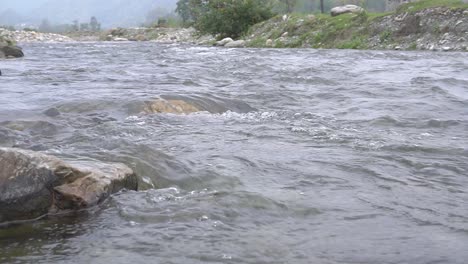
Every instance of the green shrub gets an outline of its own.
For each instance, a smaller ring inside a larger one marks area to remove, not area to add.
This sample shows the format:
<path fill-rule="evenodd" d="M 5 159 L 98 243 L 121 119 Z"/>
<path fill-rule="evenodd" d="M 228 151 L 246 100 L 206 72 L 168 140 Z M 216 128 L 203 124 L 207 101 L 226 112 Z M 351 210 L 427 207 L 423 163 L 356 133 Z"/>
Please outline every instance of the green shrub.
<path fill-rule="evenodd" d="M 238 38 L 249 29 L 250 26 L 271 18 L 273 14 L 267 0 L 212 0 L 204 4 L 201 10 L 205 10 L 200 15 L 195 22 L 195 28 L 204 33 L 209 33 L 215 35 L 219 35 L 220 38 L 227 37 Z"/>

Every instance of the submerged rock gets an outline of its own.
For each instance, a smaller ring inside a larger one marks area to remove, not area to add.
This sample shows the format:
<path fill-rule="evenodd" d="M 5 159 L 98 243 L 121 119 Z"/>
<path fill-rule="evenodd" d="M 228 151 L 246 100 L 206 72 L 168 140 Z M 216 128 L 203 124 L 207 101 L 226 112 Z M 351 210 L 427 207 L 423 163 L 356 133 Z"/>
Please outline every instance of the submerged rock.
<path fill-rule="evenodd" d="M 347 13 L 361 13 L 365 11 L 363 8 L 355 5 L 344 5 L 346 6 L 341 6 L 335 7 L 331 9 L 331 16 L 336 16 Z"/>
<path fill-rule="evenodd" d="M 30 220 L 49 213 L 56 213 L 82 209 L 95 205 L 103 200 L 113 193 L 125 188 L 135 190 L 137 189 L 137 179 L 132 170 L 123 164 L 115 164 L 92 161 L 66 162 L 55 157 L 32 151 L 10 148 L 0 148 L 0 223 L 19 220 Z"/>
<path fill-rule="evenodd" d="M 164 95 L 160 98 L 150 101 L 146 101 L 142 112 L 147 113 L 161 113 L 184 114 L 188 114 L 196 112 L 223 113 L 229 111 L 244 113 L 255 111 L 257 110 L 246 103 L 238 100 L 227 99 L 210 96 L 210 97 L 191 96 L 169 95 Z"/>

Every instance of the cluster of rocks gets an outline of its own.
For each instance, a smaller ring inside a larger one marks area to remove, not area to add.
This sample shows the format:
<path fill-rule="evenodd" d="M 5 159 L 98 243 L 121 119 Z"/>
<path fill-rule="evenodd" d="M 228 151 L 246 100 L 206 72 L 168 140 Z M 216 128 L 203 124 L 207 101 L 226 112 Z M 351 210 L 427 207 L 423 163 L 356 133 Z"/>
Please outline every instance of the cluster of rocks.
<path fill-rule="evenodd" d="M 74 40 L 66 36 L 61 35 L 52 33 L 41 33 L 33 31 L 11 31 L 6 29 L 0 28 L 0 36 L 10 39 L 16 42 L 24 43 L 29 42 L 70 42 Z"/>
<path fill-rule="evenodd" d="M 115 163 L 106 163 L 98 161 L 64 161 L 55 157 L 32 151 L 13 148 L 0 148 L 0 225 L 19 220 L 32 220 L 50 214 L 56 214 L 76 211 L 88 208 L 101 202 L 111 194 L 123 189 L 138 190 L 138 181 L 136 176 L 130 168 L 123 164 Z"/>
<path fill-rule="evenodd" d="M 110 41 L 149 41 L 161 43 L 184 43 L 201 44 L 199 45 L 215 43 L 214 37 L 207 35 L 199 35 L 195 29 L 191 28 L 173 28 L 158 27 L 154 28 L 120 28 L 112 29 L 106 32 L 101 36 L 101 40 Z"/>
<path fill-rule="evenodd" d="M 369 39 L 369 47 L 375 49 L 407 49 L 424 50 L 447 51 L 468 51 L 468 10 L 443 7 L 435 7 L 413 12 L 405 12 L 383 17 L 370 25 L 371 36 Z"/>

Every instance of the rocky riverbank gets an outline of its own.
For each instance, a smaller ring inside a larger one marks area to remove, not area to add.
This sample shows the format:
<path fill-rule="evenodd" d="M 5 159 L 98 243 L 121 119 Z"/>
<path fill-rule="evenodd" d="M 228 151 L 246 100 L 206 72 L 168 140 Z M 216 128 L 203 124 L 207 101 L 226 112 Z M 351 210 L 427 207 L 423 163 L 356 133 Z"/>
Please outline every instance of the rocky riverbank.
<path fill-rule="evenodd" d="M 432 7 L 419 10 L 403 9 L 391 14 L 370 14 L 363 12 L 342 14 L 337 16 L 313 15 L 290 15 L 278 16 L 254 26 L 250 30 L 245 39 L 247 47 L 305 48 L 317 48 L 366 49 L 429 50 L 454 51 L 468 51 L 468 9 L 463 7 Z"/>
<path fill-rule="evenodd" d="M 32 31 L 23 31 L 19 30 L 15 31 L 11 31 L 0 27 L 0 36 L 18 43 L 39 42 L 70 42 L 74 40 L 66 36 L 58 34 L 50 33 L 43 33 Z"/>
<path fill-rule="evenodd" d="M 211 45 L 217 40 L 212 36 L 199 34 L 194 28 L 166 28 L 162 27 L 152 28 L 140 27 L 138 28 L 117 28 L 101 32 L 75 32 L 69 33 L 66 35 L 77 41 L 149 41 L 161 43 L 187 43 L 199 45 Z"/>

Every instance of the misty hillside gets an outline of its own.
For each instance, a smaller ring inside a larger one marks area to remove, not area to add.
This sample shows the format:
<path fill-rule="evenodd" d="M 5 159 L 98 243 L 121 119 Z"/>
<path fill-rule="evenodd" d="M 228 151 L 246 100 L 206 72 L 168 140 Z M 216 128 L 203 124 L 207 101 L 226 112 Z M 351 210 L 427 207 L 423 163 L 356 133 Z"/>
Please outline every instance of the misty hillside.
<path fill-rule="evenodd" d="M 75 20 L 82 22 L 89 22 L 90 16 L 96 16 L 102 26 L 106 28 L 120 26 L 136 26 L 144 22 L 147 14 L 151 9 L 158 8 L 162 8 L 170 12 L 174 10 L 176 5 L 177 0 L 140 0 L 136 1 L 122 0 L 82 0 L 78 1 L 74 0 L 49 0 L 23 15 L 23 22 L 30 23 L 39 24 L 42 19 L 47 19 L 52 23 L 71 23 Z M 19 18 L 15 17 L 15 19 L 7 19 L 15 21 L 12 23 L 18 23 Z M 15 13 L 24 14 L 19 9 Z"/>
<path fill-rule="evenodd" d="M 0 25 L 12 25 L 20 23 L 25 19 L 15 10 L 11 8 L 10 9 L 4 10 L 5 11 L 0 10 Z"/>

